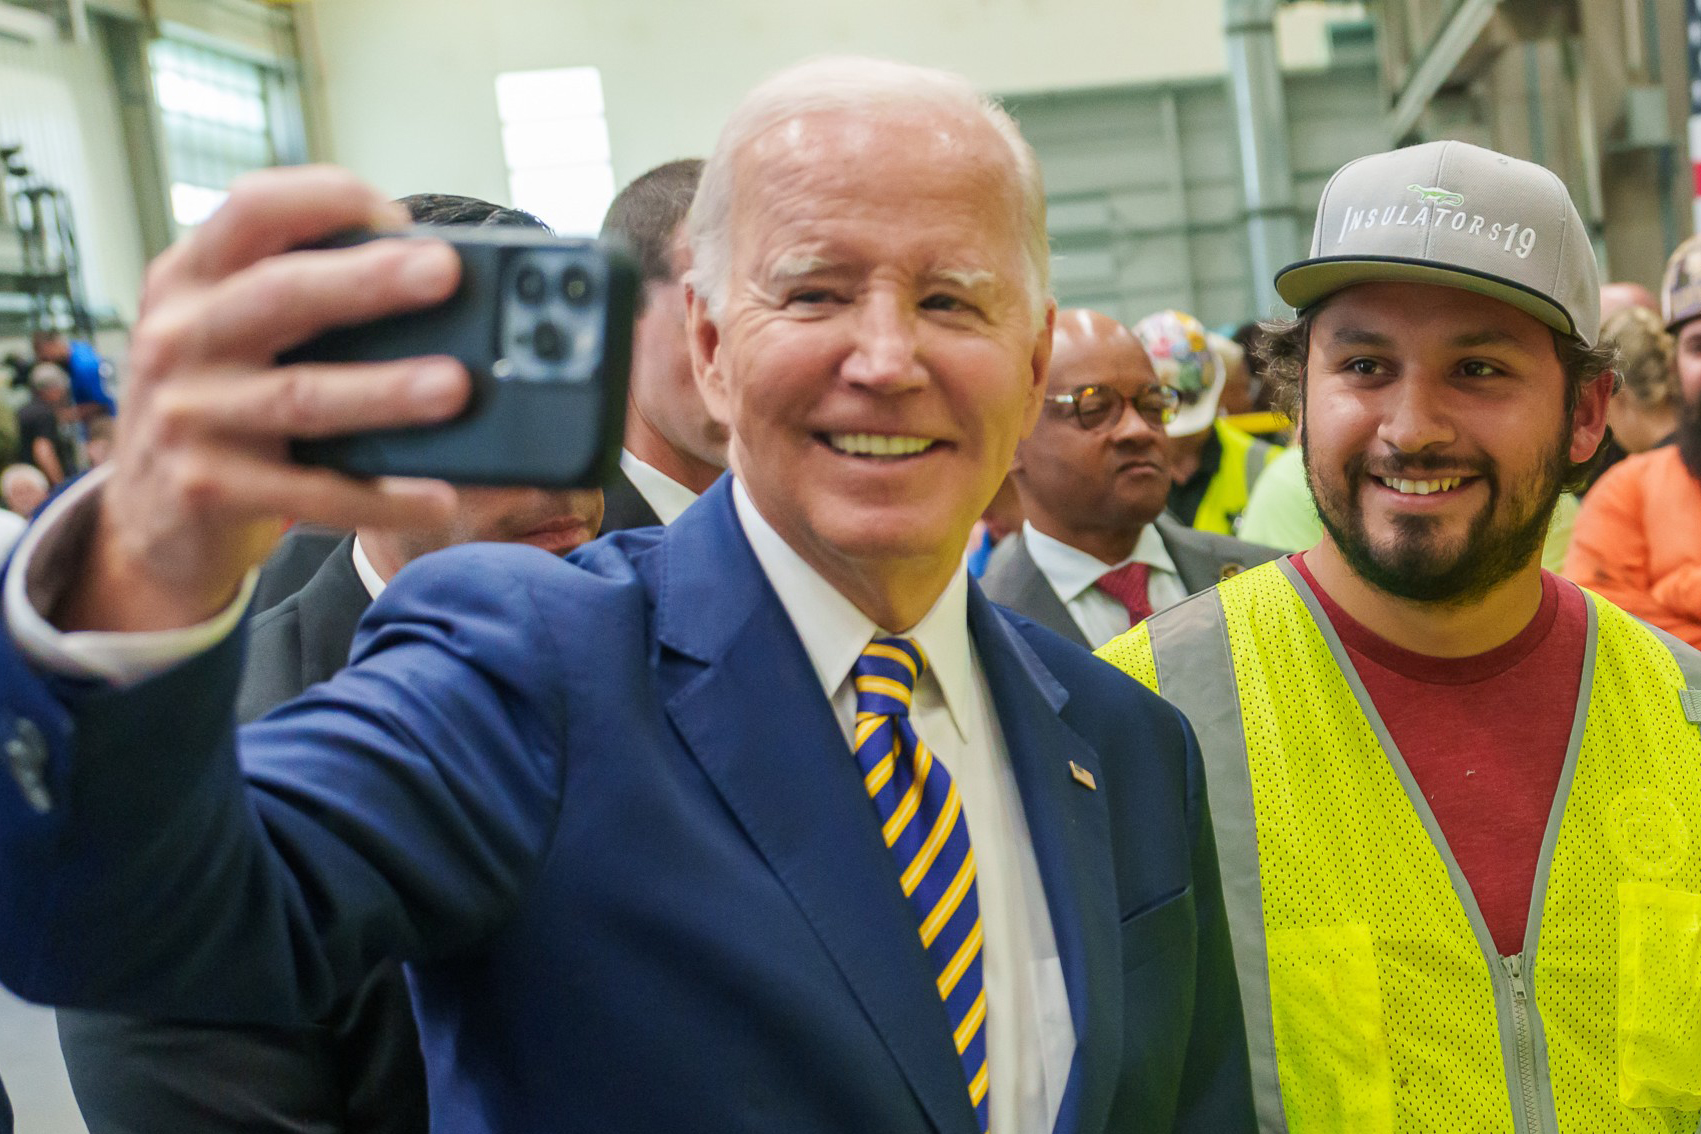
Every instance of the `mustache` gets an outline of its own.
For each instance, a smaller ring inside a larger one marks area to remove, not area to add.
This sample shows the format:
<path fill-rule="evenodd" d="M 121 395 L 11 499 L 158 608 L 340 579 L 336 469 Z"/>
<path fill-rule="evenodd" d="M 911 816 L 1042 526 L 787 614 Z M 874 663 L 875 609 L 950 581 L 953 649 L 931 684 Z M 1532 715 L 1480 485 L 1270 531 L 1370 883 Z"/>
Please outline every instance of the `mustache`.
<path fill-rule="evenodd" d="M 1458 475 L 1488 477 L 1492 472 L 1492 463 L 1486 459 L 1421 453 L 1408 455 L 1373 457 L 1358 455 L 1348 462 L 1346 472 L 1355 477 L 1372 477 L 1413 480 L 1432 479 Z"/>

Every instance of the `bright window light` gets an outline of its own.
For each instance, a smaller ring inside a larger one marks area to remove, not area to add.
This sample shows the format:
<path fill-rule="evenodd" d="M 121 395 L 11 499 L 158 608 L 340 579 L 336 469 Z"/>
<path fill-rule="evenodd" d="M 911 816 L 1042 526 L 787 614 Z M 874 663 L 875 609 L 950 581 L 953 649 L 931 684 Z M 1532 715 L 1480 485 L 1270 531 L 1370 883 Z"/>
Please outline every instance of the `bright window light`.
<path fill-rule="evenodd" d="M 562 235 L 595 235 L 615 191 L 600 72 L 592 66 L 499 74 L 496 79 L 497 102 L 512 206 L 534 213 Z"/>
<path fill-rule="evenodd" d="M 170 189 L 173 218 L 178 227 L 182 229 L 192 228 L 199 225 L 215 212 L 228 196 L 228 191 L 221 189 L 215 189 L 183 182 L 174 182 Z"/>
<path fill-rule="evenodd" d="M 270 113 L 266 75 L 258 64 L 197 45 L 162 38 L 151 43 L 149 53 L 155 99 L 160 113 L 169 175 L 172 218 L 180 231 L 200 224 L 225 200 L 229 183 L 242 173 L 274 164 L 277 158 L 269 125 Z"/>

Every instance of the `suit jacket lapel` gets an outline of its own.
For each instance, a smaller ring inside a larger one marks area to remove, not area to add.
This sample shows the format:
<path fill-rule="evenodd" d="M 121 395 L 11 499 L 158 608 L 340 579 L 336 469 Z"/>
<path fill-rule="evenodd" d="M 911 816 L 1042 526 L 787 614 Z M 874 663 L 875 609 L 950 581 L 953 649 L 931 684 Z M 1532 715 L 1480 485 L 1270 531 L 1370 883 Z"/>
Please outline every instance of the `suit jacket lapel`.
<path fill-rule="evenodd" d="M 603 489 L 605 505 L 601 533 L 661 525 L 660 519 L 623 470 L 616 469 Z"/>
<path fill-rule="evenodd" d="M 371 600 L 353 564 L 353 538 L 352 534 L 335 548 L 297 597 L 301 647 L 301 689 L 328 679 L 347 665 L 355 629 Z"/>
<path fill-rule="evenodd" d="M 1063 967 L 1078 1046 L 1055 1129 L 1060 1133 L 1101 1129 L 1113 1096 L 1122 1043 L 1121 979 L 1117 905 L 1108 812 L 1102 795 L 1078 783 L 1070 766 L 1072 761 L 1102 783 L 1104 775 L 1097 753 L 1059 717 L 1069 694 L 977 588 L 971 588 L 969 611 L 970 628 L 998 716 L 1023 803 Z"/>
<path fill-rule="evenodd" d="M 1084 648 L 1092 648 L 1068 609 L 1034 561 L 1022 534 L 1018 533 L 1012 538 L 1018 541 L 1013 549 L 1012 576 L 1019 584 L 1017 599 L 1007 605 Z"/>
<path fill-rule="evenodd" d="M 855 763 L 795 630 L 764 576 L 735 517 L 729 480 L 724 479 L 670 528 L 662 543 L 662 576 L 656 614 L 658 642 L 700 664 L 666 702 L 670 717 L 723 799 L 818 935 L 938 1130 L 968 1134 L 975 1126 L 947 1019 L 917 934 L 914 915 L 904 899 Z"/>
<path fill-rule="evenodd" d="M 1192 530 L 1173 518 L 1167 512 L 1160 515 L 1154 522 L 1187 593 L 1191 595 L 1211 588 L 1221 581 L 1222 559 L 1213 552 L 1198 546 L 1190 539 Z"/>

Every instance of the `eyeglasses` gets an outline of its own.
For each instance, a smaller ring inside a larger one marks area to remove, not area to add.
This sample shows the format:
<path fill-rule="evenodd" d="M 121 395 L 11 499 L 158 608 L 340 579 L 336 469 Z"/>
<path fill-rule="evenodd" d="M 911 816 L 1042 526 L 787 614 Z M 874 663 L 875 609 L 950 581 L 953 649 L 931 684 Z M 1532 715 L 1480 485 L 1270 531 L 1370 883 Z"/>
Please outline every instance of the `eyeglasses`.
<path fill-rule="evenodd" d="M 1174 420 L 1180 403 L 1180 396 L 1176 387 L 1165 385 L 1148 386 L 1130 400 L 1114 387 L 1090 385 L 1077 388 L 1068 393 L 1047 396 L 1045 400 L 1048 404 L 1068 407 L 1080 428 L 1090 431 L 1105 428 L 1114 428 L 1122 419 L 1125 408 L 1131 400 L 1137 413 L 1152 427 L 1162 428 Z"/>

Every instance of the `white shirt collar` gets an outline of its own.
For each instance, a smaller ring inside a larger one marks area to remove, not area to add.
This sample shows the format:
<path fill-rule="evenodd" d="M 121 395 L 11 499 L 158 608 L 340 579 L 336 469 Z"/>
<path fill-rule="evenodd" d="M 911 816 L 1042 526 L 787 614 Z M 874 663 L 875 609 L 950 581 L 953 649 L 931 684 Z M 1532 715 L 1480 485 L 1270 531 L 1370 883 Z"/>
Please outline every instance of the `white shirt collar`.
<path fill-rule="evenodd" d="M 698 499 L 698 494 L 637 457 L 628 450 L 622 449 L 619 466 L 645 501 L 657 515 L 663 525 L 671 524 Z"/>
<path fill-rule="evenodd" d="M 848 678 L 864 647 L 875 637 L 888 635 L 808 564 L 763 518 L 742 484 L 735 479 L 732 486 L 736 515 L 762 569 L 798 633 L 826 696 L 831 700 Z M 967 620 L 967 574 L 961 563 L 927 615 L 907 634 L 920 646 L 937 681 L 946 708 L 960 735 L 964 734 L 964 713 L 972 695 L 973 663 Z"/>
<path fill-rule="evenodd" d="M 372 564 L 357 534 L 353 542 L 352 556 L 355 569 L 370 598 L 376 600 L 385 588 L 387 584 Z"/>
<path fill-rule="evenodd" d="M 1096 557 L 1040 532 L 1029 522 L 1024 522 L 1023 535 L 1033 561 L 1064 603 L 1071 602 L 1089 589 L 1106 573 L 1133 562 L 1145 562 L 1156 572 L 1179 575 L 1155 524 L 1148 524 L 1143 528 L 1131 553 L 1118 563 L 1107 565 Z"/>

